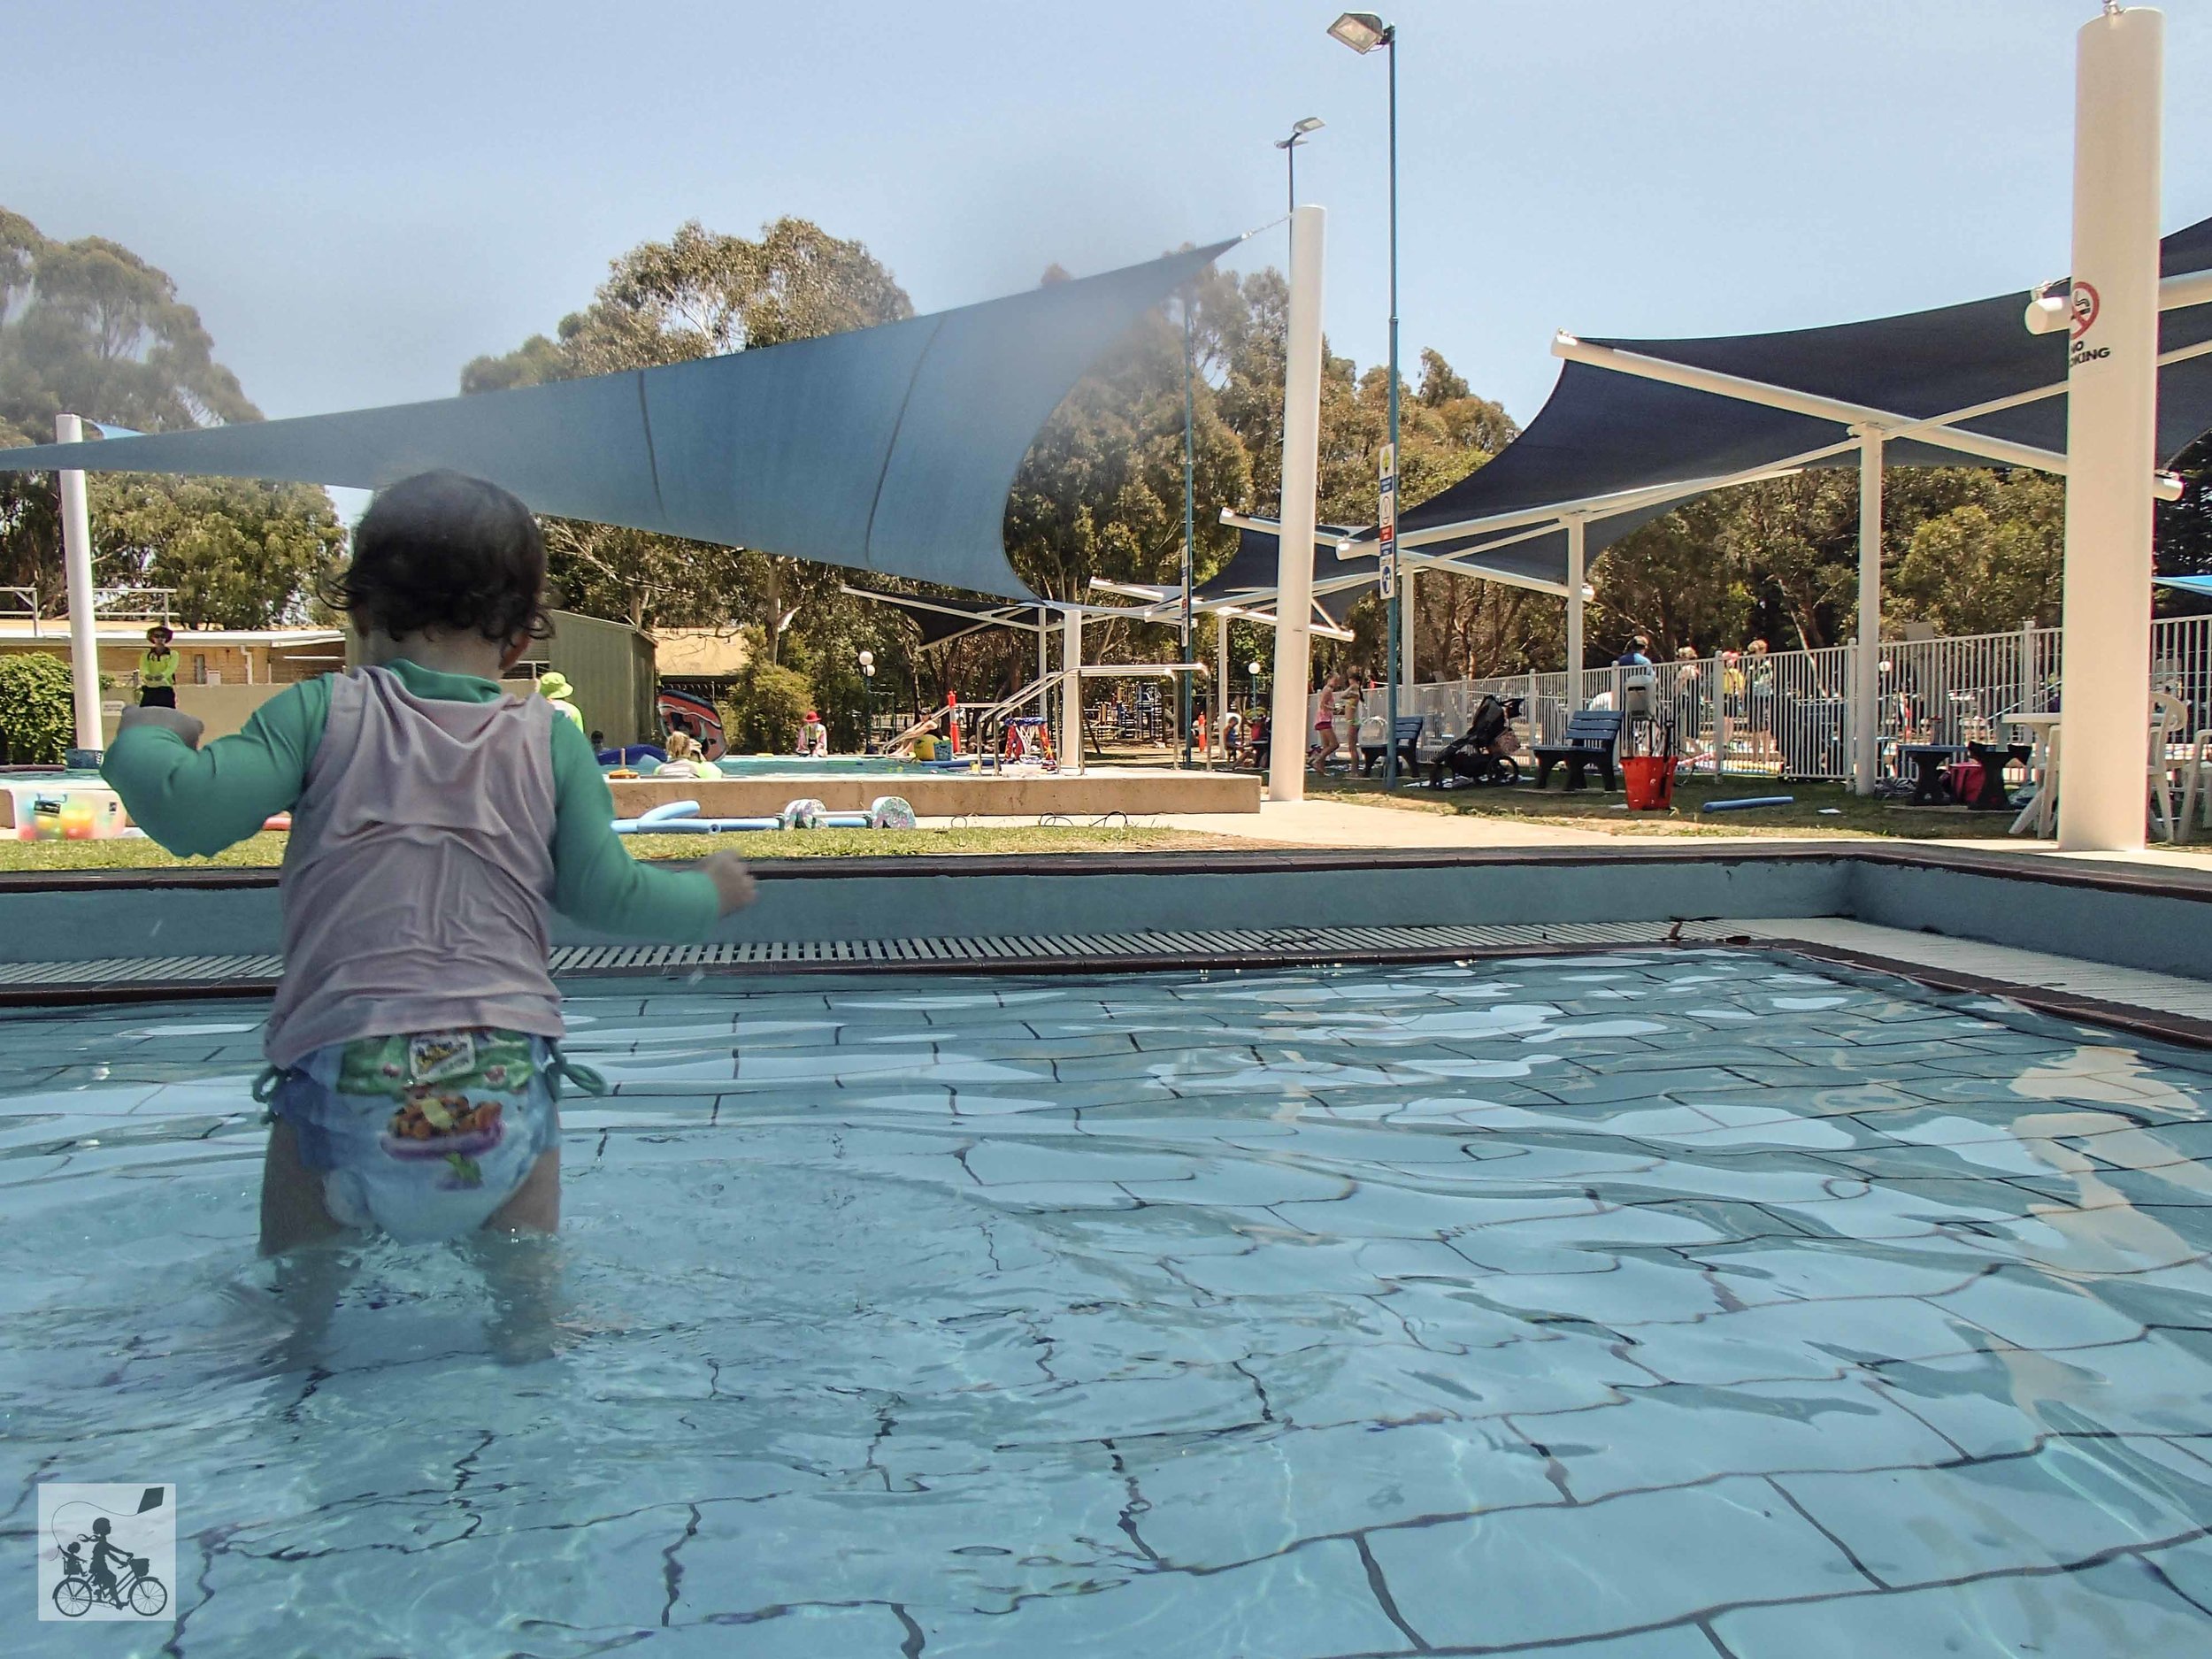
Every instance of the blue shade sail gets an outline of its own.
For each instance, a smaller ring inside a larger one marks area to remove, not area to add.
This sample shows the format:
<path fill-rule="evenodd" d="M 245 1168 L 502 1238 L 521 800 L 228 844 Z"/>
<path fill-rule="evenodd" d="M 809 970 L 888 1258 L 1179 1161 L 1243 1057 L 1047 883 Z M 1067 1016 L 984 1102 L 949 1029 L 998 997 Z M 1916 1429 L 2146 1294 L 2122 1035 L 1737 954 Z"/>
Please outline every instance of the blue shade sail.
<path fill-rule="evenodd" d="M 1540 414 L 1492 463 L 1399 516 L 1400 534 L 1679 483 L 1683 496 L 1588 521 L 1586 547 L 1590 556 L 1699 491 L 1697 481 L 1776 464 L 1847 438 L 1839 422 L 1569 361 Z M 1672 340 L 1587 339 L 1598 344 L 1917 419 L 1950 414 L 2053 387 L 2057 392 L 1959 423 L 1965 429 L 2051 450 L 2066 449 L 2067 335 L 2028 334 L 2022 320 L 2027 293 L 2022 292 L 1868 321 L 1742 336 Z M 1563 530 L 1522 540 L 1520 531 L 1494 529 L 1422 547 L 1423 553 L 1463 552 L 1462 565 L 1564 582 L 1567 540 Z M 2174 457 L 2212 426 L 2212 354 L 2170 362 L 2161 372 L 2157 441 L 2161 457 Z M 2169 277 L 2212 268 L 2212 219 L 2164 238 L 2161 266 Z M 2212 304 L 2168 311 L 2161 318 L 2161 351 L 2180 351 L 2212 341 Z M 1887 465 L 1991 464 L 1934 441 L 1903 439 L 1886 447 Z M 1852 451 L 1812 465 L 1855 469 Z M 1486 557 L 1479 551 L 1486 540 L 1508 544 Z"/>
<path fill-rule="evenodd" d="M 1006 498 L 1033 437 L 1093 359 L 1146 311 L 1226 250 L 1232 240 L 1092 277 L 901 322 L 661 367 L 407 405 L 80 443 L 0 449 L 0 472 L 88 470 L 227 476 L 374 488 L 430 468 L 450 468 L 501 484 L 538 512 L 657 532 L 1024 600 L 1035 597 L 1007 562 L 1002 534 Z"/>

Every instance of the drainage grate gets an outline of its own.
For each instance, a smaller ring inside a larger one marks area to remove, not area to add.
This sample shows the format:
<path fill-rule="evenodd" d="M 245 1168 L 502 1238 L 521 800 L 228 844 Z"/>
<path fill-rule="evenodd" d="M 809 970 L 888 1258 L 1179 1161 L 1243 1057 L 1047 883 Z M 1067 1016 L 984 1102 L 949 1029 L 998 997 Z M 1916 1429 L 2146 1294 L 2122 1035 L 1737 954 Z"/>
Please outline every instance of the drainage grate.
<path fill-rule="evenodd" d="M 1061 934 L 802 941 L 731 941 L 702 945 L 564 946 L 551 952 L 552 971 L 564 977 L 658 974 L 672 972 L 960 967 L 998 970 L 1110 965 L 1118 963 L 1220 964 L 1428 959 L 1518 948 L 1655 943 L 1670 936 L 1697 941 L 1741 933 L 1734 923 L 1653 923 L 1351 926 L 1152 931 L 1090 935 Z M 156 987 L 267 990 L 281 972 L 280 958 L 267 954 L 0 964 L 0 1000 L 21 1002 L 38 992 L 126 993 Z"/>

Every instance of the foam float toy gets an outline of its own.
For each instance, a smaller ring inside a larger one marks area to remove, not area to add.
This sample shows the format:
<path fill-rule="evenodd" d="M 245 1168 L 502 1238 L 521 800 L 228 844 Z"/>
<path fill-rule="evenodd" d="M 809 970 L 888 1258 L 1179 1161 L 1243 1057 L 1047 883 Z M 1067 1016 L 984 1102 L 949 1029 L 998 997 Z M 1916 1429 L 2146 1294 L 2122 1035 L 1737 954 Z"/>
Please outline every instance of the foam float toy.
<path fill-rule="evenodd" d="M 1715 800 L 1710 800 L 1703 803 L 1701 811 L 1713 812 L 1759 809 L 1794 804 L 1794 796 L 1785 795 Z"/>
<path fill-rule="evenodd" d="M 654 833 L 715 833 L 729 832 L 826 828 L 912 829 L 917 818 L 910 803 L 898 796 L 878 796 L 867 812 L 830 813 L 818 798 L 804 797 L 790 802 L 776 818 L 703 818 L 699 801 L 685 800 L 658 804 L 632 818 L 617 819 L 612 826 L 618 834 Z"/>

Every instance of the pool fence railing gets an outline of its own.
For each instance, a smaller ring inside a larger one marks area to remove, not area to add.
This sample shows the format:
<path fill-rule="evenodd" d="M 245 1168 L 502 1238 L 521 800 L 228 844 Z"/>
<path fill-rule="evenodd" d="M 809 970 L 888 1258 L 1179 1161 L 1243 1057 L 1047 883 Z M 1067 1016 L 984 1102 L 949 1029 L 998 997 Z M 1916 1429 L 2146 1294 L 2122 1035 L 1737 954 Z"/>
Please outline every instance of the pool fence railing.
<path fill-rule="evenodd" d="M 1679 752 L 1691 760 L 1691 772 L 1842 780 L 1850 778 L 1853 733 L 1850 695 L 1859 647 L 1855 643 L 1816 649 L 1586 669 L 1578 678 L 1563 671 L 1420 683 L 1400 687 L 1400 713 L 1423 716 L 1425 747 L 1463 732 L 1485 695 L 1525 703 L 1517 730 L 1525 743 L 1555 741 L 1573 711 L 1602 695 L 1621 709 L 1632 683 L 1649 681 L 1660 710 L 1673 712 Z M 2014 714 L 2055 712 L 2059 707 L 2063 628 L 2027 626 L 2002 633 L 1882 641 L 1878 736 L 1886 757 L 1896 742 L 1955 744 L 2015 741 L 2003 722 Z M 2152 625 L 2152 689 L 2177 696 L 2188 705 L 2187 735 L 2212 727 L 2212 615 L 2158 618 Z M 1364 716 L 1378 714 L 1380 697 L 1371 695 Z"/>

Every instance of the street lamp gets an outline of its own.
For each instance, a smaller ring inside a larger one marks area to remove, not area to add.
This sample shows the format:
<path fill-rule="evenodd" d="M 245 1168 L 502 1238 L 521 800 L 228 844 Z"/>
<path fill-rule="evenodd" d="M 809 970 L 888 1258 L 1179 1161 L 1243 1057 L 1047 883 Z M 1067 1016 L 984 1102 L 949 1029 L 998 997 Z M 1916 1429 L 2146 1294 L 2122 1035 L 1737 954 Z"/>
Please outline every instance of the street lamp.
<path fill-rule="evenodd" d="M 1382 520 L 1389 539 L 1384 552 L 1387 642 L 1386 654 L 1387 712 L 1384 755 L 1384 787 L 1394 790 L 1398 774 L 1396 733 L 1401 652 L 1401 604 L 1396 577 L 1395 518 L 1395 484 L 1400 435 L 1396 106 L 1396 28 L 1373 12 L 1345 12 L 1329 27 L 1328 35 L 1363 56 L 1380 48 L 1388 48 L 1388 137 L 1389 305 L 1387 405 L 1388 485 L 1384 494 Z"/>
<path fill-rule="evenodd" d="M 1294 180 L 1296 147 L 1312 133 L 1321 129 L 1325 123 L 1318 117 L 1307 117 L 1295 122 L 1287 137 L 1274 142 L 1274 147 L 1286 153 L 1288 174 L 1288 205 L 1294 212 L 1296 206 Z"/>
<path fill-rule="evenodd" d="M 872 650 L 864 648 L 858 652 L 857 662 L 864 678 L 864 699 L 867 720 L 867 732 L 864 749 L 866 753 L 876 753 L 876 741 L 873 709 L 874 685 L 876 673 L 875 658 Z"/>

